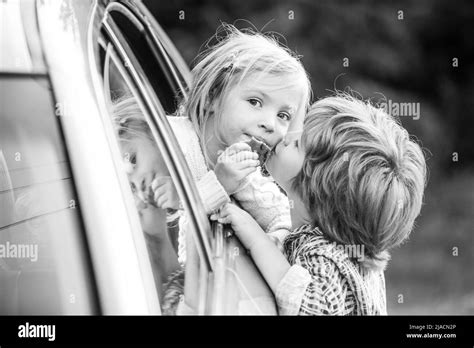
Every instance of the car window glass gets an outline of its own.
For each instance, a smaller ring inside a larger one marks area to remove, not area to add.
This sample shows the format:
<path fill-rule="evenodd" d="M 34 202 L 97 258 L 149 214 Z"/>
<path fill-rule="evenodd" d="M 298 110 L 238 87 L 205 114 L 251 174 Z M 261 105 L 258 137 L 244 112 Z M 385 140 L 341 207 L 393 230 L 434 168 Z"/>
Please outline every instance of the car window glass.
<path fill-rule="evenodd" d="M 151 44 L 151 40 L 144 30 L 131 21 L 125 14 L 119 11 L 111 11 L 110 15 L 132 50 L 140 65 L 146 75 L 162 105 L 165 112 L 169 115 L 173 114 L 177 109 L 178 99 L 180 95 L 180 91 L 176 82 L 170 71 L 166 66 L 165 60 L 161 53 L 154 49 L 154 45 Z"/>
<path fill-rule="evenodd" d="M 0 77 L 0 257 L 0 314 L 30 315 L 35 314 L 85 314 L 97 312 L 95 297 L 92 287 L 94 283 L 91 272 L 78 200 L 60 125 L 61 108 L 53 102 L 51 87 L 47 76 L 31 77 L 20 75 L 16 77 Z"/>
<path fill-rule="evenodd" d="M 117 56 L 112 45 L 108 44 L 104 49 L 103 71 L 104 91 L 109 102 L 110 115 L 114 130 L 114 139 L 120 150 L 120 162 L 118 169 L 124 171 L 128 179 L 128 185 L 124 189 L 126 196 L 133 197 L 135 210 L 138 214 L 142 230 L 147 246 L 150 261 L 152 266 L 155 283 L 163 314 L 174 314 L 177 307 L 177 301 L 182 298 L 184 281 L 184 270 L 178 262 L 179 228 L 186 214 L 181 204 L 181 198 L 175 188 L 175 179 L 170 173 L 162 145 L 157 144 L 153 138 L 150 127 L 145 116 L 146 110 L 140 102 L 140 97 L 132 86 L 124 65 Z M 172 157 L 174 151 L 170 151 Z M 190 224 L 188 228 L 194 227 Z"/>

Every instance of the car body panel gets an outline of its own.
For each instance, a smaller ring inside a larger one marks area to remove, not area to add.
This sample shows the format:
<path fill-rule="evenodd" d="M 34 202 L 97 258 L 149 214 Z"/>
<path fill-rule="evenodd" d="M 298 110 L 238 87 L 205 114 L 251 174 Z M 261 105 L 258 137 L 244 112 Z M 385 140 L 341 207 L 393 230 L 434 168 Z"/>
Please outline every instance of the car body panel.
<path fill-rule="evenodd" d="M 28 47 L 27 35 L 24 28 L 30 26 L 31 23 L 25 23 L 25 19 L 22 15 L 22 4 L 20 1 L 0 2 L 0 23 L 1 27 L 0 32 L 0 40 L 2 47 L 0 54 L 0 71 L 4 72 L 17 73 L 34 72 L 34 63 Z M 28 5 L 32 6 L 35 3 L 31 1 L 29 4 L 24 3 L 23 7 Z M 12 31 L 17 35 L 11 35 Z"/>
<path fill-rule="evenodd" d="M 61 137 L 61 130 L 54 112 L 54 105 L 49 82 L 46 76 L 18 74 L 1 76 L 0 85 L 1 106 L 0 117 L 0 246 L 4 251 L 9 245 L 28 249 L 36 248 L 36 252 L 23 254 L 23 257 L 0 257 L 0 313 L 11 314 L 94 314 L 98 312 L 93 279 L 85 241 L 80 209 L 68 159 Z M 23 100 L 22 96 L 28 96 L 28 101 Z"/>
<path fill-rule="evenodd" d="M 61 121 L 73 169 L 76 174 L 76 184 L 91 254 L 103 313 L 108 314 L 160 314 L 160 309 L 153 281 L 153 276 L 139 222 L 129 215 L 122 192 L 120 180 L 113 163 L 107 138 L 93 91 L 87 52 L 87 37 L 89 22 L 93 18 L 94 1 L 39 1 L 38 6 L 39 26 L 45 55 L 58 107 L 62 110 Z"/>

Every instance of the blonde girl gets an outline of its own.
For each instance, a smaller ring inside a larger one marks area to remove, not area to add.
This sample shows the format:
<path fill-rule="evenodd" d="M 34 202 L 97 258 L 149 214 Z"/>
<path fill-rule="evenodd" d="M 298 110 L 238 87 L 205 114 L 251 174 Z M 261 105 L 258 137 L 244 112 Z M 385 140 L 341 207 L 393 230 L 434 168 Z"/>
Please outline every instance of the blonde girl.
<path fill-rule="evenodd" d="M 271 36 L 248 30 L 242 31 L 224 23 L 216 35 L 217 43 L 209 46 L 198 58 L 198 63 L 192 70 L 192 78 L 188 99 L 183 102 L 180 116 L 169 117 L 169 121 L 176 135 L 195 180 L 207 213 L 215 211 L 232 198 L 257 221 L 264 231 L 280 243 L 289 231 L 291 225 L 288 200 L 271 178 L 263 176 L 257 154 L 253 153 L 248 143 L 252 137 L 273 147 L 283 138 L 290 128 L 296 128 L 301 125 L 311 94 L 310 83 L 307 74 L 297 56 Z M 185 259 L 184 228 L 180 228 L 179 257 L 182 264 Z M 160 186 L 153 182 L 152 189 L 157 190 Z"/>
<path fill-rule="evenodd" d="M 167 191 L 171 193 L 175 191 L 170 186 L 171 178 L 160 152 L 153 139 L 151 131 L 145 118 L 135 98 L 129 96 L 125 96 L 113 103 L 111 111 L 124 162 L 124 166 L 131 186 L 140 220 L 153 266 L 154 275 L 160 300 L 163 294 L 162 284 L 167 283 L 169 274 L 181 269 L 174 248 L 175 236 L 168 234 L 169 223 L 174 222 L 178 219 L 180 214 L 169 209 L 173 205 L 172 200 L 177 200 L 177 196 L 167 195 L 166 201 L 161 198 L 156 202 L 153 197 L 151 190 L 151 184 L 153 180 L 163 187 L 168 187 Z"/>

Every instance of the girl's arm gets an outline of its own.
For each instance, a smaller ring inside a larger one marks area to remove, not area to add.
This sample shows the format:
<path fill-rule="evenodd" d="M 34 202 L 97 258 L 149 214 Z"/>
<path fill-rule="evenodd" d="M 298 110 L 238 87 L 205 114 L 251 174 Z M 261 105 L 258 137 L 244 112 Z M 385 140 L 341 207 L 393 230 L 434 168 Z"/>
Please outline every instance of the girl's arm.
<path fill-rule="evenodd" d="M 230 201 L 229 195 L 216 176 L 215 172 L 208 169 L 197 134 L 192 123 L 188 117 L 168 116 L 168 120 L 179 143 L 181 149 L 197 187 L 202 202 L 207 215 L 213 211 L 218 209 L 222 205 Z"/>

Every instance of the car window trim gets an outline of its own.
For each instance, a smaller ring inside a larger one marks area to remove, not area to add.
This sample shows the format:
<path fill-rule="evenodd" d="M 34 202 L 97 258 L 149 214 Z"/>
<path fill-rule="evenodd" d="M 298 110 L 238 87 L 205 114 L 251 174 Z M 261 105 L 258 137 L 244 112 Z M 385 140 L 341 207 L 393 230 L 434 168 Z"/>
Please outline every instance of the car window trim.
<path fill-rule="evenodd" d="M 32 72 L 12 71 L 0 71 L 0 79 L 5 78 L 48 78 L 48 74 L 44 72 Z"/>
<path fill-rule="evenodd" d="M 168 36 L 146 6 L 140 1 L 132 2 L 129 6 L 132 11 L 145 17 L 144 21 L 152 34 L 157 35 L 157 40 L 161 45 L 166 53 L 167 56 L 173 58 L 173 67 L 175 71 L 177 70 L 183 79 L 186 85 L 183 91 L 185 99 L 186 98 L 187 88 L 191 83 L 191 76 L 188 65 L 184 60 Z"/>
<path fill-rule="evenodd" d="M 178 75 L 175 71 L 173 66 L 168 56 L 154 34 L 149 28 L 146 22 L 142 22 L 139 15 L 135 13 L 128 7 L 121 3 L 113 2 L 108 5 L 105 10 L 107 14 L 114 12 L 118 12 L 127 17 L 144 36 L 153 53 L 155 59 L 162 67 L 168 82 L 175 91 L 183 91 L 185 90 Z"/>
<path fill-rule="evenodd" d="M 213 268 L 209 238 L 201 233 L 203 231 L 210 233 L 210 225 L 208 220 L 201 217 L 206 215 L 198 198 L 199 196 L 196 188 L 184 180 L 183 177 L 192 177 L 187 167 L 181 165 L 180 161 L 175 161 L 170 154 L 170 148 L 179 148 L 179 145 L 174 137 L 168 137 L 162 132 L 158 121 L 168 134 L 174 134 L 167 120 L 162 120 L 161 117 L 166 117 L 166 114 L 136 58 L 121 32 L 111 16 L 105 13 L 102 23 L 108 37 L 114 46 L 120 59 L 124 62 L 132 80 L 136 86 L 139 97 L 144 99 L 142 106 L 146 109 L 145 117 L 150 126 L 155 141 L 165 150 L 164 157 L 166 163 L 173 173 L 179 184 L 177 188 L 183 199 L 184 206 L 188 209 L 189 215 L 197 233 L 195 236 L 198 251 L 206 271 L 212 272 Z M 181 162 L 185 161 L 184 156 L 178 152 L 177 155 L 181 158 Z M 194 212 L 200 212 L 198 215 Z"/>
<path fill-rule="evenodd" d="M 131 192 L 129 192 L 130 198 L 124 188 L 129 186 L 129 182 L 125 173 L 122 173 L 122 165 L 116 140 L 114 135 L 115 133 L 109 115 L 110 110 L 108 106 L 104 91 L 104 83 L 99 77 L 102 71 L 97 70 L 94 74 L 98 79 L 94 82 L 97 95 L 100 99 L 99 105 L 102 106 L 101 117 L 102 124 L 106 132 L 106 139 L 112 156 L 112 160 L 117 177 L 119 181 L 120 192 L 125 204 L 126 213 L 131 229 L 134 242 L 134 247 L 140 262 L 140 271 L 147 296 L 147 302 L 152 314 L 161 314 L 161 310 L 157 294 L 156 283 L 153 276 L 153 271 L 148 257 L 141 257 L 144 255 L 149 256 L 142 251 L 147 251 L 146 244 L 139 219 L 137 214 L 135 218 L 129 214 L 136 211 Z M 109 53 L 112 60 L 121 74 L 133 95 L 137 94 L 136 88 L 128 75 L 122 62 L 116 55 L 112 44 L 110 50 L 107 52 L 107 40 L 103 36 L 99 30 L 95 40 L 103 50 L 107 60 L 107 54 Z M 143 262 L 150 266 L 149 269 L 143 268 Z M 93 66 L 99 67 L 99 63 Z M 148 286 L 153 283 L 152 287 Z"/>

